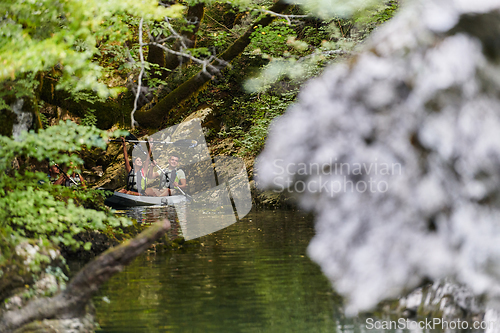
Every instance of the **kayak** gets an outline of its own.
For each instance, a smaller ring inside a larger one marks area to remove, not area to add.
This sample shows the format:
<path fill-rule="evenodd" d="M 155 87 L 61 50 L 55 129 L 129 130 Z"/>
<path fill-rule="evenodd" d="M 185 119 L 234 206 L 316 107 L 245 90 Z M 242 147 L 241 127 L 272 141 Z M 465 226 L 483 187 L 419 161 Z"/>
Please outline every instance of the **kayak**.
<path fill-rule="evenodd" d="M 122 193 L 118 192 L 114 192 L 112 196 L 108 197 L 105 201 L 105 205 L 109 206 L 113 208 L 119 208 L 141 206 L 149 206 L 172 205 L 186 201 L 186 197 L 182 195 L 166 196 L 161 197 L 145 196 L 139 196 Z"/>

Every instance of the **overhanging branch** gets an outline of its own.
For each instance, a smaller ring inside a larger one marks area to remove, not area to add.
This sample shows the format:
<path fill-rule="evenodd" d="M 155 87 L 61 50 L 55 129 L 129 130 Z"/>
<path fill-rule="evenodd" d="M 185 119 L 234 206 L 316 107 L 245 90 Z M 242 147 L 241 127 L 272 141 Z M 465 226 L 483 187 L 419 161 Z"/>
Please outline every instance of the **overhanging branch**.
<path fill-rule="evenodd" d="M 217 60 L 215 60 L 206 68 L 201 70 L 162 99 L 152 108 L 148 110 L 144 107 L 136 112 L 135 117 L 140 126 L 150 128 L 156 128 L 162 124 L 164 119 L 170 116 L 171 109 L 189 97 L 201 88 L 223 69 L 234 59 L 243 52 L 250 42 L 250 36 L 255 31 L 254 27 L 259 25 L 263 27 L 267 26 L 276 18 L 275 13 L 280 13 L 287 9 L 290 5 L 281 1 L 279 1 L 268 10 L 274 14 L 267 14 L 259 18 L 256 22 L 252 23 L 249 29 L 220 55 Z"/>
<path fill-rule="evenodd" d="M 170 227 L 168 219 L 157 223 L 140 234 L 135 238 L 127 242 L 105 252 L 84 267 L 72 280 L 65 290 L 51 298 L 43 298 L 35 300 L 19 310 L 14 310 L 5 312 L 0 321 L 0 332 L 10 332 L 15 330 L 20 327 L 36 320 L 74 318 L 84 314 L 82 312 L 92 296 L 104 282 L 106 282 L 110 277 L 119 272 L 136 257 L 147 249 L 157 240 L 161 238 Z"/>

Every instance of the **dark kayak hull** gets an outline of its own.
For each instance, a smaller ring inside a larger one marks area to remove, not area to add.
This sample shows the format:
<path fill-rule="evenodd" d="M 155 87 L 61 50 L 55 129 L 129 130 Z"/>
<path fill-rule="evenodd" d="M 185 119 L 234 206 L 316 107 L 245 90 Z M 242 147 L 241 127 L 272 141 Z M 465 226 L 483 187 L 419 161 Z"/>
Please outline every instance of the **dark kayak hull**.
<path fill-rule="evenodd" d="M 159 197 L 143 196 L 139 196 L 122 193 L 118 192 L 114 192 L 112 196 L 108 197 L 105 201 L 105 205 L 114 208 L 123 208 L 141 206 L 150 206 L 173 205 L 184 201 L 187 199 L 181 195 Z"/>

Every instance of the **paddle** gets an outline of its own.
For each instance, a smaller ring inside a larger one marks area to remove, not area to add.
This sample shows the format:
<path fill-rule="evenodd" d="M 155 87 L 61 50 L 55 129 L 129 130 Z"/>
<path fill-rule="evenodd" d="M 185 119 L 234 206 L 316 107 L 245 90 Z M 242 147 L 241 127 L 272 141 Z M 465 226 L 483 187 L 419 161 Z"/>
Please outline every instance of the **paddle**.
<path fill-rule="evenodd" d="M 193 197 L 187 194 L 179 187 L 174 187 L 174 188 L 179 190 L 183 195 L 191 201 L 194 201 L 194 199 L 192 198 Z"/>
<path fill-rule="evenodd" d="M 60 168 L 58 164 L 54 164 L 63 175 L 66 179 L 68 179 L 76 185 L 78 186 L 78 182 L 77 184 L 76 181 L 70 177 Z"/>
<path fill-rule="evenodd" d="M 191 148 L 196 147 L 198 143 L 197 142 L 196 140 L 192 140 L 184 139 L 173 141 L 153 141 L 139 140 L 132 134 L 130 134 L 125 137 L 125 141 L 127 142 L 134 143 L 147 143 L 147 142 L 163 144 L 171 144 L 176 147 L 183 148 Z M 122 142 L 122 140 L 116 139 L 112 139 L 114 140 L 110 140 L 110 142 Z"/>
<path fill-rule="evenodd" d="M 185 139 L 181 139 L 174 142 L 161 141 L 148 141 L 153 143 L 171 144 L 177 147 L 188 148 L 192 148 L 197 146 L 197 141 Z M 136 144 L 141 142 L 146 143 L 147 141 L 142 141 L 137 139 L 134 135 L 130 133 L 130 134 L 125 137 L 125 141 L 133 143 L 134 147 L 139 146 L 140 150 L 149 157 L 149 155 L 141 146 Z M 193 198 L 178 187 L 173 187 L 179 190 L 184 196 L 193 201 Z M 163 173 L 166 178 L 168 178 L 168 176 L 164 170 L 154 161 L 155 166 L 157 166 L 159 170 Z M 111 142 L 124 142 L 121 140 L 111 140 Z"/>

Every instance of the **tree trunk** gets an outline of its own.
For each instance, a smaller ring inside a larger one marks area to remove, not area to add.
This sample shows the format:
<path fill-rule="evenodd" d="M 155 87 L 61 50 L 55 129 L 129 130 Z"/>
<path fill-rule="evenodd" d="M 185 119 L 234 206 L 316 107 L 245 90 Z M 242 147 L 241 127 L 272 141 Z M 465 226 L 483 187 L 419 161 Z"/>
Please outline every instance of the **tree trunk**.
<path fill-rule="evenodd" d="M 190 6 L 187 15 L 187 19 L 195 22 L 192 31 L 184 31 L 182 35 L 183 41 L 187 48 L 194 48 L 196 43 L 196 34 L 199 29 L 204 13 L 204 3 L 199 3 L 193 6 Z M 189 60 L 188 58 L 183 58 L 171 53 L 167 53 L 165 63 L 165 67 L 170 70 L 165 72 L 163 79 L 165 79 L 169 76 L 171 72 L 181 64 L 181 59 L 183 63 L 187 64 Z M 182 45 L 181 41 L 177 40 L 174 45 L 173 48 L 174 51 L 181 51 L 181 47 Z"/>
<path fill-rule="evenodd" d="M 151 63 L 156 64 L 160 67 L 159 68 L 160 73 L 152 72 L 149 77 L 153 78 L 160 79 L 167 76 L 168 75 L 168 71 L 164 69 L 165 67 L 165 57 L 164 50 L 161 48 L 155 45 L 150 45 L 148 49 L 147 62 Z M 165 36 L 161 35 L 157 37 L 160 39 L 164 37 Z"/>

